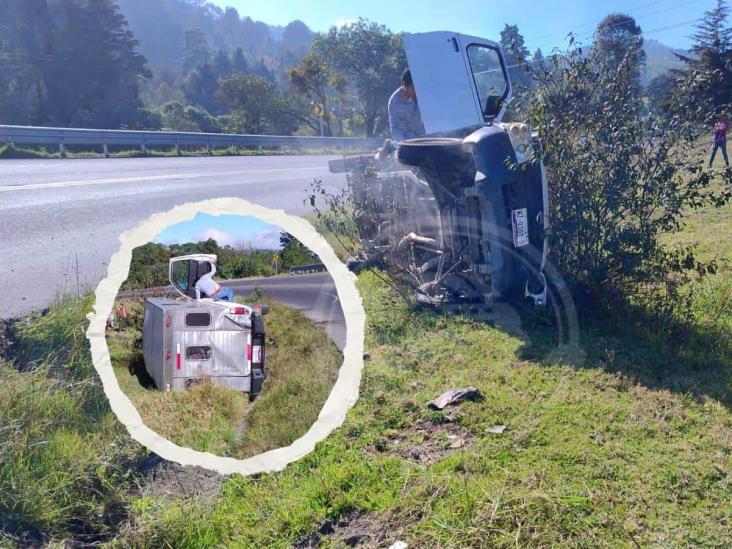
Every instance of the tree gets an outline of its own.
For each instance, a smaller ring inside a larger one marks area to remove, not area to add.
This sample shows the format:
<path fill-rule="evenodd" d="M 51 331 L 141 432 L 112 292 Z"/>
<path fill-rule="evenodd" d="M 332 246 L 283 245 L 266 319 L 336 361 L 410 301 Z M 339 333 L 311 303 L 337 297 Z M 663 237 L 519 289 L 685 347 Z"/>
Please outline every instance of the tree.
<path fill-rule="evenodd" d="M 0 66 L 0 115 L 4 123 L 15 124 L 38 124 L 44 121 L 40 111 L 47 97 L 47 90 L 45 84 L 45 75 L 53 49 L 53 26 L 47 0 L 3 0 L 0 6 L 0 17 L 3 21 L 2 32 L 0 36 L 0 52 L 3 62 Z"/>
<path fill-rule="evenodd" d="M 210 58 L 210 53 L 208 41 L 205 34 L 199 29 L 193 29 L 185 31 L 183 42 L 183 69 L 186 73 L 190 72 L 199 66 L 208 63 Z"/>
<path fill-rule="evenodd" d="M 660 114 L 666 113 L 670 113 L 673 108 L 673 95 L 676 85 L 676 81 L 672 73 L 668 72 L 664 72 L 651 80 L 646 88 L 646 92 L 649 102 L 649 108 Z"/>
<path fill-rule="evenodd" d="M 732 102 L 732 27 L 728 26 L 729 9 L 724 0 L 718 0 L 715 8 L 706 12 L 697 26 L 697 30 L 692 36 L 694 43 L 691 49 L 691 55 L 676 54 L 686 65 L 685 69 L 674 71 L 680 84 L 694 82 L 689 92 L 698 98 L 702 104 L 713 107 L 705 114 L 715 116 L 723 109 L 729 109 Z M 703 120 L 706 117 L 697 117 Z"/>
<path fill-rule="evenodd" d="M 500 41 L 505 55 L 510 77 L 513 85 L 519 87 L 528 87 L 529 81 L 527 71 L 527 62 L 529 55 L 529 51 L 525 46 L 524 38 L 520 33 L 517 25 L 511 25 L 505 24 L 504 28 L 500 33 Z"/>
<path fill-rule="evenodd" d="M 713 178 L 696 148 L 701 129 L 686 116 L 660 116 L 653 112 L 639 117 L 642 100 L 634 90 L 637 66 L 631 56 L 625 56 L 615 71 L 608 71 L 600 50 L 596 49 L 588 53 L 575 50 L 562 57 L 553 56 L 546 61 L 547 68 L 536 76 L 537 85 L 531 108 L 532 126 L 538 130 L 545 150 L 545 162 L 549 175 L 552 228 L 549 236 L 553 261 L 581 304 L 586 299 L 611 305 L 633 303 L 662 308 L 679 302 L 679 288 L 692 274 L 709 272 L 714 264 L 701 264 L 689 249 L 667 247 L 662 236 L 679 230 L 683 217 L 689 208 L 723 204 L 731 197 L 729 191 L 717 190 L 711 185 Z M 688 109 L 682 95 L 672 100 L 682 114 Z M 732 186 L 732 170 L 727 170 L 721 178 Z"/>
<path fill-rule="evenodd" d="M 213 67 L 209 63 L 204 63 L 190 73 L 184 87 L 186 97 L 190 103 L 197 105 L 214 114 L 220 114 L 224 112 L 224 107 L 216 94 L 218 87 L 218 77 Z"/>
<path fill-rule="evenodd" d="M 259 134 L 272 132 L 279 133 L 289 133 L 293 128 L 291 117 L 286 114 L 281 97 L 270 83 L 256 75 L 235 73 L 220 80 L 217 96 L 231 107 L 234 115 L 238 115 L 239 130 Z"/>
<path fill-rule="evenodd" d="M 177 131 L 198 131 L 197 125 L 186 116 L 186 109 L 179 101 L 171 101 L 161 105 L 160 109 L 163 127 L 168 130 Z"/>
<path fill-rule="evenodd" d="M 634 18 L 628 15 L 620 13 L 614 13 L 605 17 L 597 26 L 594 39 L 594 48 L 597 52 L 596 60 L 604 65 L 606 71 L 615 72 L 627 56 L 629 60 L 629 67 L 632 72 L 632 83 L 634 91 L 640 92 L 640 75 L 642 66 L 645 61 L 645 53 L 642 48 L 643 40 L 641 28 L 637 24 Z"/>
<path fill-rule="evenodd" d="M 241 47 L 235 49 L 235 51 L 232 57 L 232 72 L 244 73 L 248 72 L 248 64 Z"/>
<path fill-rule="evenodd" d="M 261 78 L 274 85 L 276 82 L 276 77 L 273 71 L 269 69 L 263 58 L 262 60 L 261 58 L 255 66 L 251 68 L 251 73 Z"/>
<path fill-rule="evenodd" d="M 328 68 L 321 56 L 312 50 L 304 59 L 300 67 L 290 69 L 288 73 L 292 87 L 295 91 L 309 99 L 310 103 L 296 116 L 317 132 L 319 131 L 319 120 L 323 120 L 325 136 L 332 136 L 331 119 L 331 95 L 335 92 L 342 91 L 345 86 L 345 80 Z M 321 109 L 322 116 L 312 112 L 315 107 Z"/>
<path fill-rule="evenodd" d="M 138 44 L 113 0 L 62 0 L 32 1 L 5 0 L 1 7 L 4 21 L 13 21 L 19 25 L 3 35 L 3 54 L 16 60 L 0 84 L 3 101 L 2 120 L 14 118 L 37 124 L 89 127 L 134 127 L 140 113 L 139 80 L 150 77 L 145 58 L 137 52 Z"/>
<path fill-rule="evenodd" d="M 225 51 L 221 49 L 219 49 L 213 59 L 212 64 L 213 71 L 218 78 L 229 75 L 232 71 L 232 63 L 229 57 Z"/>
<path fill-rule="evenodd" d="M 384 26 L 360 18 L 358 22 L 340 27 L 332 27 L 325 33 L 315 36 L 312 48 L 334 70 L 344 76 L 348 83 L 354 87 L 356 91 L 358 106 L 367 135 L 371 137 L 381 134 L 388 127 L 387 106 L 388 98 L 399 84 L 402 72 L 407 66 L 401 35 L 395 35 Z"/>
<path fill-rule="evenodd" d="M 283 247 L 280 253 L 281 267 L 284 270 L 288 269 L 293 266 L 315 263 L 319 261 L 318 257 L 298 240 L 287 232 L 280 233 L 280 245 Z"/>

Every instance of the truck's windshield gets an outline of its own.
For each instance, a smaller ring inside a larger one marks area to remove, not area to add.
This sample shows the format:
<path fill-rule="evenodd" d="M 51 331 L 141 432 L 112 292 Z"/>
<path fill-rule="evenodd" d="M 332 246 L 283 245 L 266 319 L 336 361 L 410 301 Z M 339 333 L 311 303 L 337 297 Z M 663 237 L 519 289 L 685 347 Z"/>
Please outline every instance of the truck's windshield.
<path fill-rule="evenodd" d="M 476 44 L 471 44 L 466 49 L 472 73 L 478 93 L 480 102 L 484 115 L 491 117 L 497 115 L 500 109 L 507 86 L 507 82 L 498 51 L 494 48 L 486 45 Z"/>

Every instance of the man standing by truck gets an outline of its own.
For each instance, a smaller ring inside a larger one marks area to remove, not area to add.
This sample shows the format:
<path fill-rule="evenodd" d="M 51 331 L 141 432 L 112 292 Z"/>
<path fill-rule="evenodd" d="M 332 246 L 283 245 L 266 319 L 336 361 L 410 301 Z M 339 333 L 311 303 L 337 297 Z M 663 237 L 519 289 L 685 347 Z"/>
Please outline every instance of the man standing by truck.
<path fill-rule="evenodd" d="M 400 87 L 395 90 L 388 101 L 388 113 L 392 139 L 396 141 L 401 141 L 407 139 L 424 136 L 425 132 L 420 112 L 415 89 L 410 70 L 406 69 L 403 73 Z"/>
<path fill-rule="evenodd" d="M 393 92 L 388 101 L 388 112 L 391 135 L 391 140 L 386 140 L 382 148 L 377 154 L 377 158 L 383 159 L 396 149 L 396 142 L 425 135 L 425 131 L 421 117 L 415 89 L 410 70 L 406 68 L 402 75 L 400 87 Z"/>

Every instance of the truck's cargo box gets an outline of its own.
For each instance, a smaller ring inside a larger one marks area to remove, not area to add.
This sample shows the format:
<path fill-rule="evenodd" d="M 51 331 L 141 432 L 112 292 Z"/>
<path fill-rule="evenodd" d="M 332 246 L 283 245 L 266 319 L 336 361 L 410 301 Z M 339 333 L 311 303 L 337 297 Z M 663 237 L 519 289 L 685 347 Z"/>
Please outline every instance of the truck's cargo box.
<path fill-rule="evenodd" d="M 160 391 L 188 388 L 204 379 L 251 394 L 251 377 L 253 359 L 261 376 L 263 366 L 263 338 L 255 334 L 257 349 L 253 348 L 252 337 L 256 322 L 241 326 L 233 318 L 227 305 L 210 300 L 184 301 L 156 298 L 148 298 L 145 303 L 143 339 L 143 352 L 146 369 Z"/>

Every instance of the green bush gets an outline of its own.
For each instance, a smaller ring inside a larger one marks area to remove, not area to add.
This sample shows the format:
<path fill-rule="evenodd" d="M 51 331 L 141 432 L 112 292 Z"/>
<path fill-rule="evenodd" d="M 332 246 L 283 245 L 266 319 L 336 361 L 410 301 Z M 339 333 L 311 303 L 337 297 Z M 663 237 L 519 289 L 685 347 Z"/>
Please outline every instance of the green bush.
<path fill-rule="evenodd" d="M 715 191 L 713 171 L 705 168 L 705 152 L 698 147 L 702 131 L 687 115 L 694 105 L 684 105 L 681 87 L 675 113 L 664 116 L 643 112 L 642 100 L 635 85 L 634 48 L 630 47 L 623 61 L 616 67 L 609 67 L 594 49 L 588 52 L 575 48 L 565 56 L 556 56 L 542 65 L 531 100 L 530 112 L 532 124 L 542 137 L 549 179 L 552 227 L 550 235 L 552 259 L 581 302 L 599 303 L 635 302 L 670 307 L 678 300 L 679 290 L 694 274 L 705 274 L 715 269 L 714 263 L 700 263 L 690 248 L 671 248 L 660 243 L 661 235 L 679 231 L 685 215 L 692 209 L 723 204 L 730 198 L 729 190 Z M 732 169 L 721 174 L 728 187 L 732 182 Z"/>

